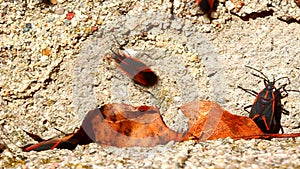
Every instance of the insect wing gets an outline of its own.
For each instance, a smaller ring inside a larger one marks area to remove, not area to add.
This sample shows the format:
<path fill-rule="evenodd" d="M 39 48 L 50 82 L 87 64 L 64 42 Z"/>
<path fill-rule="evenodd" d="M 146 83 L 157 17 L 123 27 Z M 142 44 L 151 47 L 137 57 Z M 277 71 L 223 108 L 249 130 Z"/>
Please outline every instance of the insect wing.
<path fill-rule="evenodd" d="M 269 91 L 268 91 L 267 95 L 267 99 L 265 103 L 264 111 L 263 111 L 262 115 L 266 117 L 266 121 L 269 127 L 270 128 L 274 119 L 274 115 L 276 102 L 275 96 L 273 91 L 271 90 Z M 266 99 L 263 99 L 263 103 L 265 100 Z"/>
<path fill-rule="evenodd" d="M 60 140 L 52 140 L 48 141 L 44 141 L 36 144 L 30 144 L 26 146 L 22 147 L 23 150 L 27 152 L 30 151 L 41 151 L 45 150 L 54 149 L 60 142 Z"/>
<path fill-rule="evenodd" d="M 266 126 L 267 130 L 270 130 L 272 123 L 274 119 L 274 106 L 275 102 L 274 101 L 270 102 L 272 103 L 266 104 L 264 108 L 261 116 L 263 121 L 264 121 L 264 123 Z"/>
<path fill-rule="evenodd" d="M 143 71 L 148 69 L 148 67 L 143 63 L 135 58 L 129 57 L 125 57 L 127 58 L 122 59 L 122 61 L 118 63 L 119 67 L 125 72 L 126 72 L 128 76 L 132 79 L 136 76 L 141 72 L 143 72 Z"/>
<path fill-rule="evenodd" d="M 47 141 L 43 139 L 39 136 L 35 134 L 28 132 L 24 130 L 23 130 L 26 134 L 36 141 L 40 142 L 45 141 Z"/>
<path fill-rule="evenodd" d="M 76 142 L 69 141 L 67 140 L 59 139 L 55 139 L 53 140 L 45 141 L 35 144 L 31 144 L 21 148 L 26 152 L 31 151 L 41 151 L 48 150 L 56 148 L 61 149 L 67 149 L 71 150 L 75 149 L 77 145 Z"/>
<path fill-rule="evenodd" d="M 256 97 L 256 98 L 252 106 L 249 117 L 253 119 L 256 118 L 262 114 L 263 103 L 261 101 L 262 95 L 265 95 L 266 91 L 264 88 Z"/>
<path fill-rule="evenodd" d="M 257 125 L 261 128 L 262 131 L 267 132 L 270 130 L 272 123 L 272 122 L 274 119 L 275 98 L 274 94 L 272 90 L 263 89 L 258 95 L 252 107 L 249 117 L 253 119 Z"/>
<path fill-rule="evenodd" d="M 152 86 L 157 82 L 158 78 L 156 74 L 146 65 L 142 62 L 136 58 L 131 57 L 127 55 L 126 54 L 113 52 L 114 54 L 113 58 L 114 60 L 117 64 L 120 69 L 125 72 L 125 73 L 129 78 L 133 80 L 137 83 L 141 85 L 148 86 Z"/>
<path fill-rule="evenodd" d="M 145 69 L 134 76 L 133 80 L 138 83 L 145 86 L 152 86 L 157 83 L 158 78 L 154 72 L 150 69 Z"/>

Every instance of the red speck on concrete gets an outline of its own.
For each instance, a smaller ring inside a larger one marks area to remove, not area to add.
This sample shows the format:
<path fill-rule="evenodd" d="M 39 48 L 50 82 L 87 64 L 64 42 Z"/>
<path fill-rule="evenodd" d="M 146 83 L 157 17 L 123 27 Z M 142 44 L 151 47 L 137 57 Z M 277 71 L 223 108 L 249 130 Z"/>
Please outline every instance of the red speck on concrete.
<path fill-rule="evenodd" d="M 91 29 L 93 32 L 97 31 L 98 29 L 98 27 L 96 26 L 92 26 Z"/>
<path fill-rule="evenodd" d="M 68 12 L 66 15 L 66 19 L 69 20 L 71 20 L 73 17 L 74 19 L 75 13 L 73 12 Z"/>

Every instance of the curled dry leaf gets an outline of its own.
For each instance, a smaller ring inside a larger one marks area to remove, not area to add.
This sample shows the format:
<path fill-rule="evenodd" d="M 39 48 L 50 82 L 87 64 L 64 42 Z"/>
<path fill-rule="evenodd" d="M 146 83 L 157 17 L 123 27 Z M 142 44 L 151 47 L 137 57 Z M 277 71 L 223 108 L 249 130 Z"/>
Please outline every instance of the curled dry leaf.
<path fill-rule="evenodd" d="M 221 106 L 214 102 L 208 101 L 194 101 L 181 106 L 182 113 L 190 120 L 188 122 L 189 128 L 187 137 L 183 140 L 195 139 L 200 141 L 211 140 L 228 137 L 232 138 L 236 140 L 241 139 L 260 139 L 283 138 L 300 137 L 300 133 L 284 134 L 272 134 L 262 132 L 256 124 L 251 118 L 242 116 L 235 115 L 223 109 Z"/>
<path fill-rule="evenodd" d="M 214 102 L 208 101 L 194 101 L 181 106 L 181 109 L 184 115 L 189 119 L 188 124 L 189 127 L 187 139 L 199 139 L 199 141 L 212 140 L 216 139 L 229 137 L 238 139 L 246 136 L 255 135 L 260 135 L 264 134 L 251 119 L 247 117 L 234 115 L 223 109 L 221 106 Z"/>
<path fill-rule="evenodd" d="M 225 110 L 215 102 L 209 101 L 194 101 L 179 107 L 183 113 L 188 119 L 188 125 L 189 129 L 184 133 L 178 133 L 168 128 L 163 121 L 159 111 L 156 107 L 150 106 L 140 106 L 136 107 L 129 105 L 116 103 L 103 105 L 102 107 L 89 111 L 85 117 L 80 128 L 74 133 L 68 135 L 60 139 L 56 139 L 44 140 L 33 135 L 39 143 L 33 145 L 31 144 L 23 148 L 24 151 L 30 151 L 32 150 L 39 151 L 48 149 L 61 148 L 73 150 L 78 145 L 82 145 L 94 142 L 107 146 L 126 147 L 139 146 L 148 147 L 160 144 L 165 144 L 171 141 L 178 141 L 195 140 L 202 141 L 230 137 L 234 139 L 261 139 L 299 137 L 300 133 L 290 134 L 268 134 L 261 131 L 252 119 L 247 117 L 234 115 Z"/>
<path fill-rule="evenodd" d="M 98 143 L 102 145 L 116 146 L 118 147 L 141 146 L 154 146 L 160 144 L 165 144 L 171 140 L 180 141 L 183 139 L 183 134 L 175 132 L 168 128 L 163 121 L 159 111 L 156 107 L 148 106 L 144 106 L 134 107 L 129 105 L 123 104 L 115 104 L 107 104 L 98 109 L 89 112 L 86 116 L 82 123 L 82 127 L 89 136 Z"/>

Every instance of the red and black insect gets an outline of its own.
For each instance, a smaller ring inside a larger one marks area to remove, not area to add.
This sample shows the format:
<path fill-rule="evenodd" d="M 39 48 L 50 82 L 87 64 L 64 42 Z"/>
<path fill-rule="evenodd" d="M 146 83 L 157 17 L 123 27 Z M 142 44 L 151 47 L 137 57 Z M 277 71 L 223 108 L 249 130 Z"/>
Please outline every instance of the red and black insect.
<path fill-rule="evenodd" d="M 118 48 L 119 51 L 117 52 L 111 49 L 112 53 L 112 58 L 117 65 L 119 69 L 120 69 L 131 79 L 136 83 L 142 85 L 146 87 L 150 87 L 156 84 L 158 80 L 158 76 L 154 73 L 154 71 L 140 60 L 125 53 L 124 45 L 120 44 L 119 42 L 113 34 L 114 38 L 119 47 Z"/>
<path fill-rule="evenodd" d="M 83 145 L 88 144 L 92 142 L 92 140 L 85 132 L 81 126 L 77 131 L 69 134 L 65 134 L 65 137 L 59 138 L 51 138 L 46 140 L 35 134 L 25 131 L 23 131 L 33 139 L 39 143 L 31 144 L 29 144 L 25 146 L 19 148 L 26 152 L 33 151 L 42 151 L 51 149 L 52 150 L 56 148 L 59 149 L 66 149 L 73 150 L 75 149 L 77 145 Z"/>
<path fill-rule="evenodd" d="M 212 11 L 216 6 L 217 1 L 215 0 L 197 0 L 195 1 L 196 5 L 198 5 L 200 7 L 203 12 L 207 13 Z"/>
<path fill-rule="evenodd" d="M 24 132 L 36 141 L 38 141 L 38 143 L 34 144 L 29 144 L 25 146 L 21 147 L 22 150 L 27 152 L 30 151 L 40 151 L 57 148 L 64 149 L 68 149 L 72 150 L 75 149 L 77 144 L 72 142 L 72 141 L 67 140 L 73 135 L 70 134 L 67 136 L 63 138 L 59 139 L 51 139 L 53 138 L 47 139 L 48 140 L 43 139 L 37 135 L 24 131 Z"/>
<path fill-rule="evenodd" d="M 148 87 L 152 86 L 156 84 L 158 80 L 158 76 L 151 70 L 152 69 L 138 59 L 130 56 L 122 52 L 116 52 L 112 50 L 113 56 L 112 55 L 113 60 L 117 63 L 118 68 L 119 68 L 131 79 L 136 83 L 144 86 Z"/>
<path fill-rule="evenodd" d="M 253 73 L 251 74 L 264 80 L 265 88 L 258 93 L 250 89 L 245 89 L 239 86 L 237 87 L 239 88 L 256 97 L 256 98 L 253 104 L 245 107 L 245 110 L 250 113 L 249 117 L 253 119 L 254 121 L 263 132 L 268 133 L 279 133 L 280 129 L 284 133 L 283 129 L 281 125 L 281 118 L 282 114 L 288 115 L 290 111 L 284 109 L 283 105 L 281 101 L 284 98 L 288 96 L 288 91 L 293 91 L 300 92 L 296 90 L 290 90 L 284 89 L 290 82 L 288 77 L 282 77 L 275 80 L 273 76 L 273 81 L 271 81 L 260 71 L 250 66 L 246 66 L 246 67 L 254 70 L 261 74 L 259 75 Z M 289 83 L 286 83 L 277 88 L 275 87 L 275 83 L 282 79 L 287 79 Z M 246 109 L 251 108 L 250 112 Z"/>

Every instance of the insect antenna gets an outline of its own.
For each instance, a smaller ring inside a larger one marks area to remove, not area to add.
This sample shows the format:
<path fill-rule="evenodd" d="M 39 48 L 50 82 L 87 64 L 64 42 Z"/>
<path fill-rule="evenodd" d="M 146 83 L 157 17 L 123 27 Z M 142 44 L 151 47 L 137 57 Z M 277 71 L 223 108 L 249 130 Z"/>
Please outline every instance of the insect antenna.
<path fill-rule="evenodd" d="M 274 81 L 273 79 L 274 83 L 282 79 L 287 79 L 288 81 L 287 85 L 288 84 L 290 84 L 290 79 L 287 77 L 281 77 L 279 78 L 275 80 Z"/>
<path fill-rule="evenodd" d="M 290 89 L 285 91 L 299 92 L 300 92 L 300 90 L 296 90 Z"/>
<path fill-rule="evenodd" d="M 112 35 L 114 40 L 117 44 L 119 49 L 122 50 L 126 51 L 125 50 L 124 46 L 127 44 L 122 44 L 118 41 L 116 36 L 113 34 Z"/>
<path fill-rule="evenodd" d="M 118 41 L 116 36 L 114 35 L 112 35 L 114 39 L 117 44 L 118 47 L 114 47 L 115 49 L 114 51 L 112 48 L 110 49 L 112 53 L 116 56 L 120 57 L 120 56 L 119 52 L 115 52 L 116 50 L 120 51 L 120 50 L 125 53 L 125 54 L 130 55 L 130 51 L 129 53 L 125 48 L 126 44 L 127 45 L 126 41 L 125 44 L 122 44 Z M 124 57 L 125 58 L 123 55 L 122 58 Z"/>
<path fill-rule="evenodd" d="M 238 88 L 256 97 L 258 94 L 256 91 L 250 89 L 246 89 L 240 86 L 237 86 Z"/>
<path fill-rule="evenodd" d="M 116 52 L 112 49 L 109 50 L 111 50 L 113 54 L 111 58 L 117 63 L 118 68 L 124 72 L 128 77 L 136 83 L 141 85 L 145 87 L 149 87 L 153 86 L 157 83 L 158 79 L 158 76 L 152 71 L 153 70 L 137 58 L 131 56 L 116 39 L 116 38 L 113 34 L 113 36 L 120 47 L 119 49 L 122 48 L 122 53 L 120 50 Z"/>
<path fill-rule="evenodd" d="M 251 72 L 252 75 L 260 78 L 268 82 L 270 82 L 267 76 L 257 69 L 254 68 L 246 65 L 245 67 L 249 68 L 253 70 L 254 70 L 262 75 L 262 76 L 252 73 Z"/>
<path fill-rule="evenodd" d="M 251 73 L 252 75 L 259 78 L 264 80 L 264 82 L 270 82 L 268 78 L 266 78 L 263 76 L 258 75 L 254 73 Z"/>

